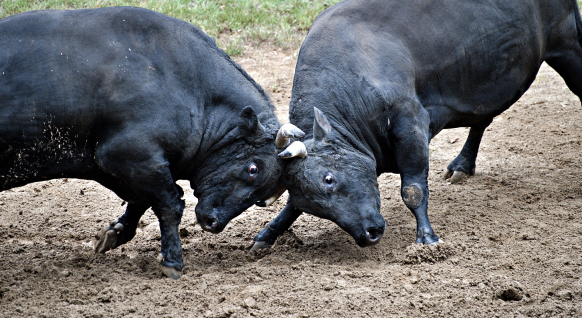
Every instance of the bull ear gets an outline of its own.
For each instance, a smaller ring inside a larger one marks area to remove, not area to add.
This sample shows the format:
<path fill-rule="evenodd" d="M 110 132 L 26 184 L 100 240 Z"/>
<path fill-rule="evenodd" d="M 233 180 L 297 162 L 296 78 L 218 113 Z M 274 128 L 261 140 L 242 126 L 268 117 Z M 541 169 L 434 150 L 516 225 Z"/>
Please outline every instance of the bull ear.
<path fill-rule="evenodd" d="M 258 119 L 257 115 L 252 106 L 246 106 L 242 111 L 240 115 L 239 126 L 242 130 L 247 132 L 251 135 L 261 134 L 265 131 L 263 127 L 260 123 Z"/>
<path fill-rule="evenodd" d="M 331 126 L 328 120 L 324 114 L 318 108 L 314 107 L 315 116 L 313 128 L 314 138 L 316 140 L 323 140 L 327 135 L 331 133 Z"/>

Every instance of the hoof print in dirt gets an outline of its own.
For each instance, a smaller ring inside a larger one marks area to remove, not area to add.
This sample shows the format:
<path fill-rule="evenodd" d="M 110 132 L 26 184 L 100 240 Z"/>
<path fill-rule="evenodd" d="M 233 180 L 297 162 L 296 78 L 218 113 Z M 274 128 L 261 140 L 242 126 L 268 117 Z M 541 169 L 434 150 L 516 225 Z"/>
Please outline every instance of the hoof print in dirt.
<path fill-rule="evenodd" d="M 442 243 L 426 245 L 422 244 L 415 244 L 408 246 L 406 252 L 404 256 L 404 263 L 407 264 L 433 263 L 443 261 L 449 257 L 455 254 L 455 250 L 451 244 L 444 243 L 440 242 Z"/>
<path fill-rule="evenodd" d="M 523 299 L 524 295 L 524 289 L 519 282 L 513 282 L 504 285 L 497 290 L 495 297 L 504 301 L 519 301 Z"/>
<path fill-rule="evenodd" d="M 292 230 L 286 230 L 281 236 L 277 238 L 275 244 L 270 244 L 264 241 L 253 241 L 249 251 L 256 252 L 269 249 L 275 245 L 278 246 L 285 246 L 297 248 L 300 246 L 304 245 L 304 242 L 294 234 Z"/>
<path fill-rule="evenodd" d="M 255 248 L 257 244 L 255 243 L 251 249 L 250 252 L 252 253 L 247 254 L 247 259 L 250 261 L 255 261 L 263 258 L 268 255 L 272 254 L 272 249 L 268 247 L 259 248 L 255 249 Z"/>

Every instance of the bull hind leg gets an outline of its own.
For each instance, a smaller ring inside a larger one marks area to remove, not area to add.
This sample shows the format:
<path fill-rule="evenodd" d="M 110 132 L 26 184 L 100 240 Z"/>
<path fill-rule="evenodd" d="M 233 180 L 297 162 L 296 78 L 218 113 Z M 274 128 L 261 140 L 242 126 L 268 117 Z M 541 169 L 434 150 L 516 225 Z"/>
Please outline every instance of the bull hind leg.
<path fill-rule="evenodd" d="M 567 47 L 565 50 L 562 46 L 558 52 L 549 52 L 550 58 L 546 59 L 546 63 L 555 70 L 564 80 L 569 89 L 582 100 L 582 41 L 575 37 L 576 32 L 572 32 L 571 39 L 562 41 L 563 46 Z M 451 178 L 451 183 L 456 183 L 462 180 L 469 175 L 473 175 L 475 170 L 475 163 L 479 147 L 484 131 L 491 122 L 491 119 L 471 128 L 468 138 L 460 154 L 448 165 L 445 179 Z"/>
<path fill-rule="evenodd" d="M 579 44 L 569 51 L 566 51 L 546 60 L 546 63 L 556 71 L 564 80 L 569 89 L 582 100 L 582 43 L 576 43 Z"/>
<path fill-rule="evenodd" d="M 554 39 L 554 42 L 559 44 L 558 48 L 548 48 L 546 63 L 554 69 L 565 81 L 570 90 L 582 100 L 582 21 L 578 7 L 574 2 L 572 13 L 573 18 L 563 22 L 565 27 L 561 30 L 560 39 Z M 572 16 L 567 17 L 571 18 Z"/>
<path fill-rule="evenodd" d="M 278 237 L 283 234 L 302 213 L 302 212 L 294 208 L 291 204 L 287 204 L 285 208 L 281 211 L 279 215 L 268 224 L 253 240 L 255 242 L 252 247 L 250 251 L 256 251 L 268 248 L 273 245 Z"/>
<path fill-rule="evenodd" d="M 569 88 L 572 92 L 582 99 L 582 23 L 578 12 L 576 11 L 575 21 L 578 32 L 575 28 L 569 29 L 568 34 L 563 36 L 563 40 L 559 41 L 560 45 L 559 49 L 549 51 L 546 63 L 551 67 L 562 77 Z M 468 176 L 474 174 L 475 164 L 479 145 L 484 131 L 491 121 L 481 123 L 477 126 L 471 127 L 469 136 L 460 154 L 447 168 L 447 172 L 444 178 L 451 178 L 451 183 L 456 183 Z"/>
<path fill-rule="evenodd" d="M 449 179 L 452 184 L 457 183 L 463 180 L 470 175 L 474 175 L 475 171 L 477 154 L 485 129 L 489 126 L 493 119 L 489 119 L 489 120 L 481 122 L 477 125 L 471 127 L 468 137 L 460 153 L 448 166 L 444 178 Z"/>

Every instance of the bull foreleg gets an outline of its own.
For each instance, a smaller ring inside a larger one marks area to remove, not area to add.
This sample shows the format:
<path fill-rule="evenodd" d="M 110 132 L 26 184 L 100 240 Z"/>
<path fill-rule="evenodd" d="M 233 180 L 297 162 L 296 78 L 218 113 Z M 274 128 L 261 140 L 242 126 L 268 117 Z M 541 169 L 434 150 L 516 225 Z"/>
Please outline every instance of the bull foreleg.
<path fill-rule="evenodd" d="M 441 242 L 432 228 L 427 214 L 428 204 L 428 188 L 426 180 L 419 183 L 414 182 L 413 178 L 403 178 L 402 183 L 401 194 L 404 202 L 414 215 L 417 222 L 416 243 L 431 244 Z"/>
<path fill-rule="evenodd" d="M 128 203 L 128 205 L 125 213 L 117 220 L 112 221 L 107 225 L 96 235 L 95 252 L 102 253 L 115 248 L 130 241 L 135 236 L 138 223 L 141 217 L 149 207 L 149 205 L 145 204 Z"/>
<path fill-rule="evenodd" d="M 100 169 L 119 180 L 121 185 L 112 189 L 122 197 L 132 197 L 133 201 L 144 202 L 134 208 L 129 206 L 124 218 L 120 218 L 117 223 L 113 225 L 113 230 L 119 233 L 125 232 L 124 226 L 134 227 L 143 213 L 147 209 L 146 205 L 151 206 L 160 223 L 161 239 L 162 272 L 167 276 L 176 279 L 180 277 L 183 267 L 182 252 L 178 229 L 185 205 L 181 199 L 182 193 L 180 188 L 176 186 L 167 161 L 162 150 L 155 151 L 156 146 L 133 140 L 134 135 L 129 135 L 130 139 L 119 136 L 109 142 L 100 143 L 96 151 L 95 159 Z M 129 229 L 127 236 L 120 239 L 130 239 L 135 229 Z M 112 245 L 119 245 L 121 241 Z M 148 156 L 144 161 L 144 155 Z"/>
<path fill-rule="evenodd" d="M 160 222 L 161 240 L 162 272 L 167 276 L 174 279 L 180 278 L 183 267 L 182 250 L 178 229 L 185 205 L 184 201 L 178 198 L 173 201 L 173 206 L 154 206 L 153 209 Z"/>
<path fill-rule="evenodd" d="M 255 251 L 263 249 L 268 248 L 273 245 L 278 237 L 283 234 L 302 213 L 302 212 L 294 208 L 291 204 L 287 204 L 286 206 L 275 219 L 270 222 L 258 235 L 253 238 L 254 243 L 250 251 Z"/>
<path fill-rule="evenodd" d="M 401 178 L 401 195 L 403 200 L 406 205 L 414 215 L 417 222 L 416 243 L 431 244 L 439 242 L 439 239 L 434 232 L 431 226 L 427 213 L 429 192 L 428 187 L 429 155 L 429 122 L 428 113 L 422 109 L 418 103 L 414 101 L 410 101 L 407 108 L 413 110 L 409 113 L 404 113 L 400 116 L 394 119 L 394 123 L 392 129 L 393 139 L 395 142 L 395 153 L 399 171 Z"/>
<path fill-rule="evenodd" d="M 493 120 L 489 120 L 479 123 L 478 125 L 471 127 L 468 138 L 467 139 L 460 154 L 448 165 L 444 178 L 446 179 L 451 178 L 451 183 L 456 183 L 462 180 L 466 177 L 475 173 L 476 161 L 480 143 L 485 130 Z"/>

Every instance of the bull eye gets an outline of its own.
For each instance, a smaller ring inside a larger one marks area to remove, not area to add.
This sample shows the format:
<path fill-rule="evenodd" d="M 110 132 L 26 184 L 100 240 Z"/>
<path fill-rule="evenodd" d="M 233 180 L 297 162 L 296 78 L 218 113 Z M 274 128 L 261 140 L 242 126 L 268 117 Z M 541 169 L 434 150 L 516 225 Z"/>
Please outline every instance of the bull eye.
<path fill-rule="evenodd" d="M 258 173 L 258 169 L 259 170 L 256 164 L 252 164 L 248 166 L 248 171 L 247 169 L 248 175 L 248 180 L 249 182 L 253 182 L 255 178 Z"/>
<path fill-rule="evenodd" d="M 335 178 L 331 173 L 327 173 L 324 178 L 323 180 L 323 184 L 324 188 L 327 193 L 331 193 L 334 192 L 335 188 L 335 184 L 336 182 Z"/>
<path fill-rule="evenodd" d="M 327 175 L 325 178 L 325 183 L 329 185 L 331 185 L 333 182 L 333 177 L 331 175 Z"/>
<path fill-rule="evenodd" d="M 333 186 L 333 185 L 335 182 L 336 181 L 334 176 L 330 173 L 327 173 L 323 179 L 325 186 L 329 187 Z"/>

